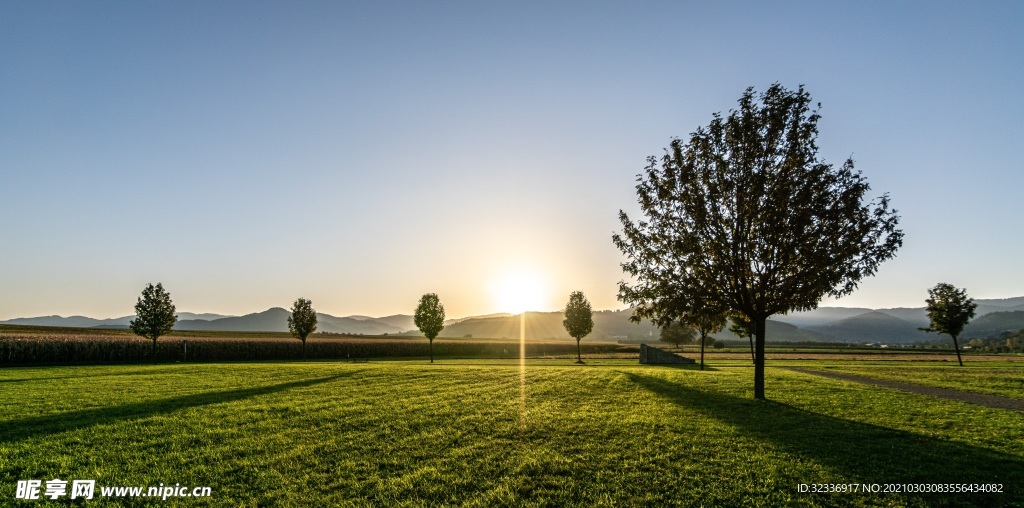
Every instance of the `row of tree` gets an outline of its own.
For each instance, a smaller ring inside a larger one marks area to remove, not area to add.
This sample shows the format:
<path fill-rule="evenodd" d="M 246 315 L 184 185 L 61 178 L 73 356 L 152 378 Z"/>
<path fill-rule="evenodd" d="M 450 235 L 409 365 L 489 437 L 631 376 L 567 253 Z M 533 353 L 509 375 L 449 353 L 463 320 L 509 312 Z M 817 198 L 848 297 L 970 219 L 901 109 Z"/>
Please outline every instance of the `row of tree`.
<path fill-rule="evenodd" d="M 157 339 L 170 332 L 177 320 L 176 310 L 169 294 L 159 282 L 155 285 L 149 284 L 145 287 L 135 306 L 136 318 L 131 321 L 129 327 L 133 333 L 147 338 L 153 341 L 152 357 L 155 363 Z M 445 314 L 444 307 L 436 293 L 427 293 L 422 296 L 414 312 L 414 323 L 429 341 L 430 363 L 434 363 L 433 348 L 433 341 L 444 328 Z M 576 339 L 578 356 L 577 363 L 582 363 L 579 344 L 581 339 L 593 330 L 592 308 L 582 292 L 573 292 L 570 296 L 565 312 L 566 319 L 563 323 L 570 335 Z M 302 342 L 302 356 L 306 357 L 306 339 L 317 330 L 317 315 L 310 299 L 298 298 L 291 307 L 291 313 L 287 320 L 289 332 Z"/>
<path fill-rule="evenodd" d="M 945 283 L 940 283 L 929 291 L 930 296 L 926 301 L 931 326 L 922 330 L 951 335 L 961 367 L 962 363 L 957 337 L 975 313 L 976 305 L 964 290 Z M 173 302 L 161 283 L 146 285 L 135 307 L 137 317 L 130 322 L 130 331 L 153 341 L 152 356 L 155 362 L 157 338 L 171 331 L 177 319 Z M 715 348 L 722 346 L 708 337 L 724 328 L 727 316 L 694 313 L 662 327 L 660 340 L 677 346 L 692 342 L 698 337 L 701 348 L 700 369 L 704 369 L 705 346 L 712 343 Z M 579 342 L 594 329 L 592 306 L 581 291 L 571 293 L 565 308 L 563 324 L 566 330 L 577 342 L 577 364 L 583 364 Z M 444 328 L 445 310 L 436 293 L 429 293 L 422 296 L 414 312 L 414 323 L 429 341 L 430 363 L 434 362 L 432 342 Z M 306 357 L 306 339 L 317 329 L 317 316 L 310 300 L 301 297 L 293 303 L 287 322 L 290 333 L 302 342 L 302 356 Z M 750 322 L 744 316 L 735 314 L 729 317 L 731 321 L 730 331 L 751 341 L 751 356 L 756 365 L 753 343 L 754 332 Z"/>

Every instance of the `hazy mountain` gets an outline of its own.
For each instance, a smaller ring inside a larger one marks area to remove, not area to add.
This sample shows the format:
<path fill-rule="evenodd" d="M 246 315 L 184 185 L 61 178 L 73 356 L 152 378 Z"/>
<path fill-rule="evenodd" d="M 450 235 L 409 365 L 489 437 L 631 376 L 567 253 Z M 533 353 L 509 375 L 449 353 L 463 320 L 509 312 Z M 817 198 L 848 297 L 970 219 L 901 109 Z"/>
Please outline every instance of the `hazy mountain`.
<path fill-rule="evenodd" d="M 255 313 L 237 317 L 229 317 L 210 321 L 196 320 L 179 320 L 175 326 L 176 330 L 279 332 L 288 332 L 287 320 L 291 313 L 286 309 L 275 307 L 259 313 Z M 317 313 L 317 332 L 364 334 L 371 335 L 393 334 L 405 331 L 401 328 L 372 318 L 364 319 L 357 319 L 350 317 L 337 317 L 322 313 Z"/>
<path fill-rule="evenodd" d="M 880 309 L 878 311 L 903 320 L 908 322 L 918 327 L 925 327 L 929 325 L 929 320 L 925 307 L 919 308 L 902 308 Z"/>
<path fill-rule="evenodd" d="M 820 307 L 811 311 L 795 312 L 785 315 L 775 315 L 770 318 L 771 321 L 777 321 L 794 325 L 801 328 L 826 324 L 851 317 L 871 311 L 873 309 L 861 308 L 829 307 Z"/>
<path fill-rule="evenodd" d="M 833 337 L 838 340 L 846 342 L 870 342 L 903 343 L 934 340 L 935 337 L 919 330 L 915 324 L 880 311 L 872 311 L 827 324 L 807 327 L 809 330 Z"/>
<path fill-rule="evenodd" d="M 638 324 L 628 320 L 633 311 L 627 310 L 593 312 L 594 329 L 584 340 L 614 341 L 619 340 L 641 340 L 656 342 L 660 334 L 659 329 L 646 320 Z M 504 315 L 493 317 L 474 317 L 466 318 L 450 324 L 440 333 L 441 337 L 463 337 L 469 334 L 475 338 L 518 338 L 520 333 L 520 315 Z M 562 325 L 564 314 L 560 312 L 525 312 L 525 335 L 528 340 L 572 340 Z M 803 330 L 791 324 L 770 321 L 767 325 L 766 336 L 768 341 L 827 341 L 834 340 L 809 330 Z M 739 338 L 726 331 L 713 335 L 720 338 L 734 339 Z M 418 334 L 414 331 L 408 334 Z"/>
<path fill-rule="evenodd" d="M 371 319 L 401 329 L 398 331 L 406 331 L 415 329 L 414 319 L 412 315 L 406 315 L 400 314 L 398 315 L 394 315 Z"/>
<path fill-rule="evenodd" d="M 895 343 L 936 340 L 938 336 L 918 331 L 929 324 L 924 306 L 917 308 L 895 308 L 875 310 L 861 308 L 823 307 L 810 311 L 773 316 L 767 323 L 766 337 L 770 341 L 811 341 L 880 342 Z M 220 314 L 179 312 L 175 330 L 205 330 L 286 332 L 289 310 L 273 308 L 262 312 L 239 316 L 225 316 Z M 976 319 L 965 328 L 964 337 L 981 337 L 1024 328 L 1024 296 L 1015 298 L 974 300 L 978 305 Z M 341 317 L 318 313 L 318 331 L 372 335 L 418 334 L 411 315 L 400 314 L 378 318 L 360 315 Z M 459 337 L 470 335 L 477 338 L 519 338 L 519 316 L 505 313 L 449 319 L 440 336 Z M 646 320 L 639 325 L 629 321 L 631 310 L 594 311 L 595 330 L 586 338 L 593 340 L 657 340 L 660 331 Z M 38 317 L 11 319 L 0 324 L 98 328 L 126 328 L 134 316 L 106 319 L 98 319 L 81 316 L 42 316 Z M 563 314 L 559 312 L 526 312 L 526 336 L 530 339 L 572 340 L 562 327 Z M 724 331 L 719 338 L 737 338 Z"/>
<path fill-rule="evenodd" d="M 974 319 L 965 327 L 962 336 L 966 338 L 996 336 L 1005 331 L 1013 331 L 1024 329 L 1024 310 L 1017 310 L 1015 311 L 993 312 Z"/>
<path fill-rule="evenodd" d="M 0 322 L 0 324 L 66 327 L 124 329 L 128 328 L 130 321 L 135 319 L 135 315 L 106 319 L 98 319 L 81 316 L 73 316 L 65 317 L 54 315 L 29 318 L 18 318 Z M 219 319 L 227 316 L 207 313 L 199 314 L 185 312 L 178 312 L 178 321 L 191 319 L 208 320 Z"/>
<path fill-rule="evenodd" d="M 464 337 L 468 335 L 477 338 L 504 338 L 515 339 L 520 336 L 520 316 L 502 313 L 484 316 L 455 319 L 447 322 L 440 336 L 445 337 Z M 598 340 L 639 339 L 653 337 L 656 341 L 658 334 L 654 326 L 647 322 L 635 324 L 628 321 L 629 311 L 596 311 L 593 315 L 595 324 L 594 329 L 584 340 Z M 526 312 L 524 322 L 525 337 L 529 340 L 571 340 L 562 323 L 564 316 L 560 310 L 556 312 Z M 406 334 L 419 335 L 418 331 L 414 329 Z"/>
<path fill-rule="evenodd" d="M 518 316 L 517 314 L 503 313 L 494 313 L 488 314 L 475 316 L 471 316 L 459 318 L 451 318 L 444 321 L 445 326 L 457 323 L 470 319 L 482 319 L 495 318 L 502 317 L 500 318 Z M 415 329 L 415 323 L 411 329 L 409 330 Z M 409 317 L 412 319 L 412 316 Z"/>
<path fill-rule="evenodd" d="M 72 327 L 86 328 L 97 327 L 122 327 L 127 328 L 129 322 L 136 316 L 126 316 L 121 318 L 103 319 L 98 319 L 81 316 L 73 316 L 65 317 L 54 315 L 52 316 L 46 316 L 27 318 L 19 318 L 3 321 L 2 324 L 41 326 Z"/>
<path fill-rule="evenodd" d="M 174 330 L 232 331 L 287 332 L 287 319 L 291 313 L 283 308 L 275 307 L 259 313 L 248 314 L 243 316 L 229 317 L 209 321 L 203 320 L 180 320 L 174 325 Z"/>
<path fill-rule="evenodd" d="M 396 334 L 405 331 L 405 329 L 373 318 L 361 319 L 356 319 L 352 317 L 335 317 L 327 314 L 317 313 L 317 332 L 342 333 L 347 333 L 371 335 Z"/>
<path fill-rule="evenodd" d="M 838 339 L 807 329 L 800 328 L 792 324 L 787 323 L 770 319 L 766 323 L 766 341 L 771 342 L 832 342 Z M 733 340 L 750 340 L 745 337 L 740 337 L 726 330 L 713 336 L 720 339 Z"/>
<path fill-rule="evenodd" d="M 181 312 L 177 312 L 178 320 L 201 320 L 210 321 L 234 316 L 232 316 L 210 313 L 201 313 Z M 134 319 L 134 316 L 130 317 Z"/>
<path fill-rule="evenodd" d="M 978 299 L 974 302 L 980 305 L 978 306 L 984 305 L 1002 308 L 1004 310 L 1024 310 L 1024 297 L 1012 297 L 1014 298 L 998 299 Z"/>

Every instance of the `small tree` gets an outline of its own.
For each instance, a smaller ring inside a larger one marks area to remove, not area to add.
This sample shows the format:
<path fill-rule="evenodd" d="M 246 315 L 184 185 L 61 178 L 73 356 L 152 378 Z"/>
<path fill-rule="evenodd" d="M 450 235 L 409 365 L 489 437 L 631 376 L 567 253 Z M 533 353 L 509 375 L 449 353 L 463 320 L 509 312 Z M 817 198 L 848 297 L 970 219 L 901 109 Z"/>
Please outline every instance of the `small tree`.
<path fill-rule="evenodd" d="M 775 83 L 760 95 L 748 88 L 729 115 L 715 114 L 707 127 L 699 127 L 686 142 L 675 138 L 662 158 L 650 157 L 636 188 L 644 220 L 634 222 L 620 210 L 623 232 L 612 239 L 629 260 L 621 266 L 635 281 L 619 283 L 619 299 L 634 308 L 633 320 L 647 318 L 662 326 L 686 314 L 695 305 L 742 313 L 755 330 L 754 398 L 764 399 L 765 322 L 771 315 L 816 308 L 824 296 L 842 297 L 853 292 L 862 278 L 874 275 L 882 262 L 893 257 L 903 241 L 896 212 L 890 208 L 887 194 L 868 202 L 869 185 L 850 158 L 837 168 L 819 158 L 817 141 L 819 113 L 802 87 L 793 92 Z"/>
<path fill-rule="evenodd" d="M 682 324 L 677 321 L 665 326 L 661 327 L 659 341 L 675 345 L 676 349 L 680 348 L 682 344 L 692 342 L 696 336 L 696 332 L 691 328 Z"/>
<path fill-rule="evenodd" d="M 416 309 L 414 315 L 414 323 L 421 332 L 428 338 L 430 345 L 430 361 L 433 363 L 432 343 L 435 337 L 443 330 L 444 326 L 445 314 L 443 305 L 441 304 L 437 295 L 433 293 L 429 293 L 422 296 Z"/>
<path fill-rule="evenodd" d="M 317 329 L 317 318 L 316 311 L 312 308 L 311 301 L 303 298 L 298 298 L 294 303 L 291 309 L 292 314 L 287 319 L 289 330 L 293 336 L 301 340 L 302 344 L 302 354 L 304 360 L 306 357 L 306 338 Z"/>
<path fill-rule="evenodd" d="M 563 324 L 569 335 L 576 339 L 577 343 L 577 351 L 578 355 L 577 364 L 582 364 L 580 348 L 580 342 L 583 337 L 591 333 L 594 324 L 591 305 L 582 292 L 575 291 L 570 294 L 569 300 L 564 311 L 565 318 Z"/>
<path fill-rule="evenodd" d="M 704 370 L 704 361 L 705 347 L 709 341 L 709 335 L 718 332 L 724 328 L 726 323 L 726 315 L 723 313 L 707 309 L 687 315 L 683 318 L 683 322 L 687 324 L 695 330 L 700 336 L 701 353 L 700 358 L 700 369 Z"/>
<path fill-rule="evenodd" d="M 158 282 L 155 286 L 149 283 L 144 289 L 135 306 L 136 319 L 130 321 L 129 328 L 135 334 L 148 338 L 153 341 L 151 357 L 156 364 L 156 344 L 158 337 L 171 332 L 176 321 L 175 308 L 168 293 L 163 289 L 162 284 Z"/>
<path fill-rule="evenodd" d="M 947 283 L 939 283 L 933 288 L 928 290 L 929 297 L 926 301 L 930 324 L 929 328 L 920 328 L 924 331 L 950 335 L 953 340 L 959 364 L 963 366 L 962 360 L 958 344 L 958 337 L 969 321 L 974 317 L 977 305 L 972 299 L 968 297 L 965 289 L 958 289 Z"/>
<path fill-rule="evenodd" d="M 752 362 L 755 362 L 753 337 L 754 339 L 754 329 L 752 324 L 743 314 L 735 314 L 730 316 L 731 324 L 729 327 L 729 331 L 738 336 L 742 337 L 746 336 L 749 339 Z"/>

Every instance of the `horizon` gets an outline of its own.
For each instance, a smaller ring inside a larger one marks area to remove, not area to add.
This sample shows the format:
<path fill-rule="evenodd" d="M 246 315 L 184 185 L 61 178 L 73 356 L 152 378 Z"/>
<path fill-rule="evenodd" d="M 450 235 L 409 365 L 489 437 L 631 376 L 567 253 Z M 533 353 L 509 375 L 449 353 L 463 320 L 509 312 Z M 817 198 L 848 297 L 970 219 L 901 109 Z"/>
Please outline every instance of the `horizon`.
<path fill-rule="evenodd" d="M 445 320 L 460 320 L 505 315 L 512 317 L 532 313 L 552 313 L 563 312 L 563 308 L 552 310 L 526 310 L 514 313 L 508 312 L 496 312 L 481 314 L 454 316 L 446 315 Z M 134 316 L 134 312 L 113 316 L 101 317 L 78 314 L 45 314 L 30 316 L 19 316 L 7 318 L 0 318 L 0 321 L 7 321 L 17 319 L 27 319 L 47 317 L 73 318 L 80 317 L 102 320 L 119 319 Z M 196 312 L 191 310 L 174 309 L 176 314 L 186 313 L 198 315 L 212 314 L 224 317 L 239 317 L 266 312 L 275 309 L 282 309 L 287 311 L 289 307 L 277 305 L 265 309 L 237 314 L 224 314 L 219 312 L 209 311 Z M 316 312 L 340 318 L 364 317 L 370 319 L 378 319 L 400 315 L 407 316 L 412 316 L 415 309 L 405 312 L 376 315 L 337 313 L 318 309 L 314 306 Z M 868 309 L 872 311 L 879 311 L 897 309 L 921 309 L 926 308 L 922 300 L 922 305 L 914 306 L 873 307 L 845 305 L 820 306 L 813 310 L 827 308 Z M 628 310 L 628 306 L 619 308 L 595 308 L 592 312 L 620 312 Z M 1019 298 L 1024 298 L 1024 295 L 1007 297 L 991 298 L 971 298 L 976 301 L 1005 300 Z M 777 314 L 768 318 L 772 319 L 789 314 Z M 806 312 L 814 312 L 813 311 L 796 311 L 790 314 Z"/>
<path fill-rule="evenodd" d="M 746 5 L 567 4 L 531 6 L 455 2 L 442 5 L 389 3 L 286 6 L 272 3 L 62 4 L 11 3 L 0 21 L 0 107 L 4 112 L 0 166 L 6 179 L 0 206 L 5 242 L 0 254 L 0 320 L 53 315 L 127 316 L 145 284 L 162 282 L 177 305 L 235 317 L 306 298 L 330 315 L 385 316 L 412 312 L 421 295 L 435 292 L 453 317 L 563 306 L 571 291 L 583 291 L 595 309 L 624 308 L 616 298 L 623 257 L 611 242 L 620 209 L 638 219 L 635 179 L 651 157 L 733 107 L 747 86 L 760 91 L 777 82 L 792 90 L 802 84 L 821 108 L 819 156 L 836 166 L 851 156 L 872 187 L 871 198 L 888 192 L 906 236 L 903 247 L 849 297 L 822 300 L 823 307 L 910 308 L 923 306 L 929 287 L 947 281 L 981 300 L 1024 294 L 1024 275 L 1015 256 L 1024 249 L 1024 237 L 1007 230 L 1005 221 L 1024 215 L 1024 172 L 1015 150 L 1024 136 L 1024 101 L 1016 100 L 1024 68 L 1014 64 L 1024 43 L 1024 4 L 883 4 L 823 5 L 792 2 Z"/>

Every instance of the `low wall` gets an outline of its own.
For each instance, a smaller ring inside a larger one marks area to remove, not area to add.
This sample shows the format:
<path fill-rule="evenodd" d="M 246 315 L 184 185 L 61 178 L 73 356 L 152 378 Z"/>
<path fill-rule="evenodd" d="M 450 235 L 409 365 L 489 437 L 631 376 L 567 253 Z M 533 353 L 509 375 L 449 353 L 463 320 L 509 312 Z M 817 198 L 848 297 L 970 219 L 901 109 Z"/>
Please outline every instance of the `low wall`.
<path fill-rule="evenodd" d="M 658 348 L 645 345 L 641 343 L 640 348 L 639 364 L 694 364 L 695 360 L 683 357 L 677 354 L 664 351 Z"/>

